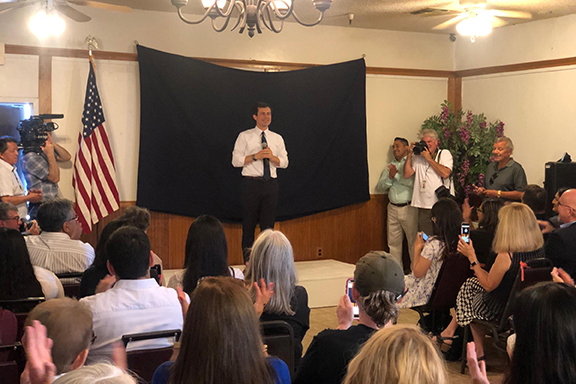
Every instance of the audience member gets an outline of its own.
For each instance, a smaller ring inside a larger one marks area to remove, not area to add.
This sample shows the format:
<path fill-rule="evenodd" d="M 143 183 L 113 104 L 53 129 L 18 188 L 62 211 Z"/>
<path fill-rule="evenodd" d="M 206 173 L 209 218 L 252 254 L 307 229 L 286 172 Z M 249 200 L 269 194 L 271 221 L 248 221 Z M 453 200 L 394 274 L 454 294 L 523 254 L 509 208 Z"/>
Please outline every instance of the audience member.
<path fill-rule="evenodd" d="M 532 209 L 538 221 L 539 220 L 546 220 L 546 213 L 547 193 L 545 189 L 537 185 L 534 184 L 530 184 L 525 187 L 522 197 L 521 201 Z"/>
<path fill-rule="evenodd" d="M 485 174 L 485 187 L 476 187 L 474 192 L 489 198 L 501 198 L 507 201 L 520 201 L 524 190 L 527 184 L 526 176 L 523 167 L 511 157 L 514 149 L 513 142 L 507 137 L 503 136 L 498 138 L 494 144 L 493 155 L 493 162 L 489 164 Z"/>
<path fill-rule="evenodd" d="M 358 354 L 350 363 L 344 384 L 378 384 L 382 383 L 391 384 L 449 384 L 448 374 L 445 365 L 438 351 L 428 337 L 424 335 L 418 327 L 411 325 L 396 325 L 396 326 L 379 330 L 364 345 Z"/>
<path fill-rule="evenodd" d="M 38 210 L 37 217 L 38 223 L 43 231 L 39 236 L 27 236 L 26 241 L 32 264 L 46 269 L 55 273 L 76 272 L 84 272 L 92 263 L 94 259 L 94 250 L 90 244 L 78 240 L 82 232 L 82 228 L 74 209 L 72 201 L 66 199 L 56 198 L 43 203 Z"/>
<path fill-rule="evenodd" d="M 181 383 L 231 384 L 290 384 L 290 377 L 287 365 L 280 359 L 273 357 L 267 357 L 261 338 L 257 315 L 247 291 L 238 280 L 228 277 L 209 277 L 202 280 L 190 296 L 190 305 L 187 312 L 184 330 L 181 339 L 181 347 L 175 362 L 170 361 L 163 364 L 157 369 L 152 380 L 152 384 Z"/>
<path fill-rule="evenodd" d="M 2 202 L 14 204 L 18 209 L 19 217 L 26 218 L 28 213 L 27 202 L 36 203 L 41 201 L 43 197 L 41 190 L 30 189 L 27 195 L 16 170 L 16 165 L 19 155 L 17 142 L 13 138 L 6 136 L 0 137 L 0 198 Z"/>
<path fill-rule="evenodd" d="M 576 365 L 574 361 L 576 350 L 576 290 L 573 286 L 560 283 L 546 282 L 527 288 L 520 293 L 513 308 L 513 319 L 516 339 L 511 356 L 511 362 L 502 382 L 506 384 L 543 384 L 547 383 L 570 384 L 576 382 Z M 468 362 L 473 382 L 489 384 L 485 370 L 485 365 L 483 361 L 479 362 L 472 344 L 468 349 Z"/>
<path fill-rule="evenodd" d="M 395 137 L 392 148 L 394 156 L 394 160 L 384 168 L 377 185 L 376 189 L 382 191 L 388 191 L 388 195 L 389 203 L 387 208 L 388 244 L 391 254 L 399 263 L 402 267 L 402 247 L 404 235 L 406 235 L 411 260 L 413 260 L 413 249 L 411 245 L 415 243 L 418 227 L 418 210 L 411 205 L 414 181 L 414 177 L 405 178 L 403 174 L 404 165 L 409 149 L 409 145 L 407 140 L 400 137 Z"/>
<path fill-rule="evenodd" d="M 22 224 L 22 218 L 19 216 L 18 209 L 16 206 L 10 203 L 6 203 L 0 202 L 0 228 L 5 227 L 15 229 L 19 231 L 26 230 L 24 231 L 28 232 L 23 234 L 29 234 L 36 235 L 40 234 L 38 226 L 35 220 L 31 221 L 28 228 L 24 228 Z"/>
<path fill-rule="evenodd" d="M 302 341 L 309 327 L 310 310 L 308 306 L 308 295 L 305 288 L 296 284 L 296 276 L 292 246 L 284 234 L 279 231 L 265 230 L 258 237 L 254 243 L 251 252 L 245 280 L 253 301 L 255 302 L 257 293 L 254 283 L 260 282 L 262 278 L 267 284 L 274 283 L 274 293 L 260 317 L 260 321 L 284 320 L 293 327 L 295 342 L 295 366 L 298 367 L 302 354 Z"/>
<path fill-rule="evenodd" d="M 90 267 L 85 271 L 82 277 L 79 289 L 78 296 L 80 298 L 93 295 L 97 293 L 97 288 L 100 282 L 104 279 L 103 288 L 108 288 L 117 280 L 110 274 L 107 266 L 108 256 L 106 253 L 106 245 L 113 232 L 122 227 L 129 224 L 125 221 L 117 219 L 109 222 L 103 229 L 98 238 L 95 250 L 95 256 L 94 261 Z"/>
<path fill-rule="evenodd" d="M 175 288 L 180 285 L 186 293 L 191 294 L 200 279 L 207 276 L 230 276 L 244 280 L 244 275 L 240 270 L 228 266 L 228 253 L 227 242 L 223 227 L 215 216 L 203 215 L 195 219 L 190 226 L 186 240 L 185 259 L 184 266 L 185 270 L 175 274 L 171 277 L 168 283 L 168 287 Z"/>
<path fill-rule="evenodd" d="M 62 298 L 41 303 L 34 308 L 29 314 L 26 320 L 25 326 L 32 326 L 33 321 L 36 320 L 46 327 L 47 333 L 47 337 L 52 340 L 51 356 L 56 369 L 56 375 L 61 375 L 73 370 L 80 368 L 84 365 L 93 336 L 92 315 L 90 308 L 83 303 L 77 301 L 69 298 Z"/>
<path fill-rule="evenodd" d="M 149 210 L 145 208 L 136 206 L 131 206 L 126 208 L 124 212 L 120 217 L 119 220 L 126 221 L 128 225 L 131 225 L 142 230 L 142 231 L 147 232 L 149 228 L 150 224 L 150 218 L 151 218 Z M 154 265 L 160 265 L 161 270 L 163 265 L 161 258 L 153 252 L 154 261 Z"/>
<path fill-rule="evenodd" d="M 293 380 L 293 384 L 308 383 L 313 383 L 317 384 L 330 383 L 338 384 L 342 382 L 349 362 L 355 356 L 359 349 L 372 335 L 377 329 L 390 327 L 397 318 L 399 313 L 396 303 L 402 296 L 405 290 L 403 270 L 391 256 L 384 252 L 371 252 L 360 259 L 356 264 L 352 292 L 352 296 L 359 308 L 359 324 L 352 327 L 353 317 L 352 305 L 347 294 L 341 297 L 337 312 L 339 326 L 337 330 L 327 329 L 316 335 L 311 343 Z"/>
<path fill-rule="evenodd" d="M 83 298 L 81 301 L 89 305 L 93 313 L 94 329 L 97 338 L 90 351 L 88 358 L 91 362 L 111 356 L 114 342 L 120 341 L 122 335 L 128 334 L 176 329 L 182 329 L 182 310 L 175 290 L 159 286 L 155 279 L 150 278 L 149 271 L 153 261 L 149 240 L 146 234 L 141 230 L 131 226 L 127 226 L 116 230 L 106 244 L 106 252 L 109 259 L 107 263 L 111 275 L 115 276 L 117 282 L 111 289 L 100 294 Z M 129 345 L 133 350 L 165 347 L 171 345 L 165 338 L 155 340 L 134 342 Z"/>
<path fill-rule="evenodd" d="M 483 345 L 485 332 L 481 326 L 472 323 L 473 319 L 490 320 L 497 319 L 501 316 L 520 266 L 520 262 L 544 257 L 543 239 L 534 214 L 530 208 L 524 204 L 518 203 L 513 203 L 502 208 L 499 214 L 499 221 L 494 240 L 493 249 L 497 254 L 496 260 L 488 273 L 479 265 L 472 241 L 468 243 L 461 239 L 458 244 L 458 251 L 467 257 L 476 276 L 468 279 L 461 288 L 457 298 L 456 317 L 450 324 L 440 336 L 447 337 L 452 337 L 458 325 L 463 326 L 470 325 L 475 344 L 477 354 L 481 359 L 484 355 Z"/>
<path fill-rule="evenodd" d="M 433 231 L 427 241 L 423 239 L 423 233 L 419 233 L 414 246 L 414 258 L 411 274 L 405 276 L 405 283 L 408 290 L 398 307 L 407 308 L 426 304 L 430 297 L 443 262 L 447 257 L 451 257 L 456 251 L 462 218 L 462 213 L 459 206 L 453 199 L 443 198 L 434 204 L 431 211 L 432 215 Z"/>
<path fill-rule="evenodd" d="M 428 234 L 432 232 L 432 223 L 430 222 L 432 206 L 439 200 L 435 192 L 439 187 L 443 186 L 448 189 L 453 193 L 454 189 L 453 184 L 450 177 L 452 172 L 453 164 L 453 157 L 449 150 L 445 149 L 438 151 L 439 141 L 438 136 L 436 131 L 432 129 L 425 129 L 421 131 L 421 138 L 427 145 L 417 156 L 413 156 L 413 151 L 415 143 L 412 143 L 405 162 L 403 172 L 405 178 L 408 178 L 415 174 L 414 186 L 411 206 L 418 208 L 418 231 L 424 232 Z"/>
<path fill-rule="evenodd" d="M 563 188 L 559 188 L 555 195 L 553 200 L 552 201 L 552 210 L 557 214 L 551 217 L 550 216 L 549 222 L 552 224 L 553 228 L 559 228 L 562 223 L 560 221 L 558 214 L 558 202 L 560 198 L 564 192 L 570 189 L 571 188 L 565 187 L 561 187 Z M 551 228 L 550 231 L 552 230 Z"/>
<path fill-rule="evenodd" d="M 134 378 L 124 371 L 126 367 L 126 355 L 124 349 L 120 360 L 118 352 L 116 355 L 118 365 L 122 363 L 123 369 L 113 365 L 104 363 L 81 367 L 56 378 L 56 367 L 52 360 L 52 341 L 47 338 L 47 329 L 39 321 L 33 320 L 31 326 L 27 326 L 23 341 L 26 350 L 27 360 L 26 367 L 20 379 L 20 383 L 37 384 L 48 384 L 53 382 L 56 384 L 92 384 L 96 383 L 117 384 L 136 384 L 137 382 Z"/>
<path fill-rule="evenodd" d="M 485 265 L 485 269 L 489 270 L 497 255 L 492 250 L 492 245 L 494 237 L 498 224 L 498 215 L 500 210 L 504 205 L 503 199 L 486 199 L 477 210 L 479 222 L 478 223 L 478 229 L 472 230 L 470 232 L 470 238 L 474 246 L 475 252 L 479 262 L 480 263 Z"/>
<path fill-rule="evenodd" d="M 3 300 L 11 300 L 24 299 L 30 297 L 43 297 L 50 299 L 64 297 L 63 287 L 58 278 L 51 272 L 36 266 L 32 266 L 27 248 L 23 237 L 19 231 L 9 228 L 0 228 L 0 298 Z M 30 310 L 24 306 L 23 308 L 15 308 L 24 311 Z"/>
<path fill-rule="evenodd" d="M 558 201 L 558 208 L 559 218 L 562 223 L 559 228 L 554 230 L 546 235 L 546 256 L 552 260 L 555 266 L 564 269 L 570 276 L 576 276 L 576 189 L 571 189 L 564 192 Z"/>

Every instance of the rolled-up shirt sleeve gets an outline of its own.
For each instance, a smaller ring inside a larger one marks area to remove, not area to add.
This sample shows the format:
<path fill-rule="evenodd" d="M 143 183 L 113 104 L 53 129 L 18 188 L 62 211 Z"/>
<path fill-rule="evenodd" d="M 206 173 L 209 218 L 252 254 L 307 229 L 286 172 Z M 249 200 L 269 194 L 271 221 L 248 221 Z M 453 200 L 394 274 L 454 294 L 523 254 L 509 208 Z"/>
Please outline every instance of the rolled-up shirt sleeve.
<path fill-rule="evenodd" d="M 248 154 L 247 153 L 247 141 L 246 136 L 243 131 L 238 137 L 235 144 L 232 155 L 232 165 L 235 167 L 244 167 L 245 158 Z"/>
<path fill-rule="evenodd" d="M 283 139 L 281 138 L 280 137 L 281 144 L 277 155 L 275 155 L 279 158 L 280 162 L 280 163 L 278 167 L 283 169 L 287 168 L 289 163 L 288 156 Z"/>

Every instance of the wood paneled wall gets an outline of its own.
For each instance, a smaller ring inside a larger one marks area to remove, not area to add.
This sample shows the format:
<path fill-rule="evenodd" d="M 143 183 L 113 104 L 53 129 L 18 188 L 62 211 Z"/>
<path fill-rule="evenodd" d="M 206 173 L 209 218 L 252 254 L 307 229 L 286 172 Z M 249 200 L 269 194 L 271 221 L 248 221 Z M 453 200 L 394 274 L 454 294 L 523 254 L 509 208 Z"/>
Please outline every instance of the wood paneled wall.
<path fill-rule="evenodd" d="M 388 202 L 387 195 L 372 195 L 368 202 L 353 205 L 296 219 L 276 223 L 275 229 L 282 231 L 290 240 L 293 247 L 296 261 L 334 259 L 350 263 L 354 263 L 366 253 L 372 250 L 387 250 L 386 233 L 386 207 Z M 151 222 L 148 233 L 153 251 L 160 256 L 166 269 L 182 268 L 184 261 L 185 245 L 188 229 L 194 218 L 151 211 Z M 235 265 L 243 263 L 241 248 L 241 224 L 223 223 L 229 248 L 228 264 Z M 107 217 L 97 224 L 89 235 L 85 235 L 83 239 L 95 246 L 103 227 L 110 221 L 120 216 L 125 208 L 134 204 L 134 202 L 122 202 L 120 210 Z"/>

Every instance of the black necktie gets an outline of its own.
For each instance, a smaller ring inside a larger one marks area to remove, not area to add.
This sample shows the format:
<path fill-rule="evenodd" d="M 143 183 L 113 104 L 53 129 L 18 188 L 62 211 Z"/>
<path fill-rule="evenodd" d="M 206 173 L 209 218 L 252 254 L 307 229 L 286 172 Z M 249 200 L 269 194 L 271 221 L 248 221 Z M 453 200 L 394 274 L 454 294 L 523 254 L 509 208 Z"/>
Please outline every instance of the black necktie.
<path fill-rule="evenodd" d="M 268 158 L 264 158 L 263 161 L 263 176 L 265 180 L 269 180 L 271 178 L 270 171 L 270 161 Z M 263 149 L 268 147 L 267 141 L 264 132 L 262 132 L 261 135 L 261 140 Z"/>

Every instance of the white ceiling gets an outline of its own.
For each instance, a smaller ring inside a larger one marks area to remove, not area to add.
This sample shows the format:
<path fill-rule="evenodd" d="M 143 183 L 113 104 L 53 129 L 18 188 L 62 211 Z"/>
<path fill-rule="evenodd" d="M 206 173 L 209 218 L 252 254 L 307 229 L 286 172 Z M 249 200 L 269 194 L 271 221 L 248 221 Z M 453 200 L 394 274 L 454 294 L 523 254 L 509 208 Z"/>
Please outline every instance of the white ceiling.
<path fill-rule="evenodd" d="M 328 25 L 349 26 L 348 14 L 353 13 L 354 17 L 351 27 L 406 31 L 442 33 L 454 33 L 454 27 L 441 30 L 432 30 L 433 27 L 454 17 L 455 13 L 440 15 L 413 15 L 409 13 L 430 7 L 457 9 L 459 1 L 441 0 L 333 0 L 331 8 L 326 12 L 322 24 Z M 576 14 L 576 0 L 487 0 L 487 8 L 530 12 L 533 18 L 528 20 L 522 19 L 501 18 L 509 25 L 571 14 Z M 171 4 L 170 0 L 98 0 L 109 4 L 125 5 L 135 9 L 175 12 L 176 8 Z M 294 0 L 295 8 L 301 19 L 312 21 L 316 19 L 317 12 L 312 5 L 312 0 Z M 188 6 L 182 9 L 185 13 L 202 14 L 201 0 L 189 0 Z M 84 7 L 76 7 L 79 11 Z"/>

